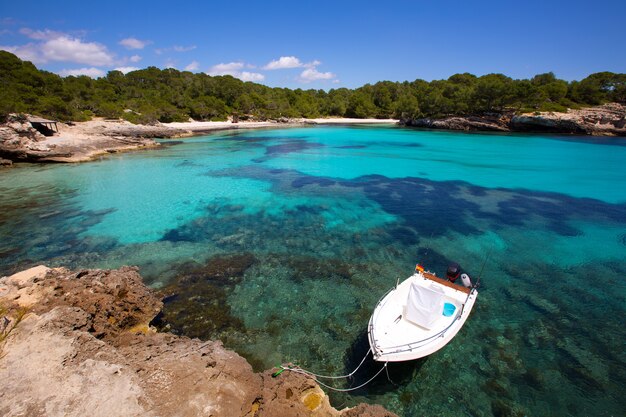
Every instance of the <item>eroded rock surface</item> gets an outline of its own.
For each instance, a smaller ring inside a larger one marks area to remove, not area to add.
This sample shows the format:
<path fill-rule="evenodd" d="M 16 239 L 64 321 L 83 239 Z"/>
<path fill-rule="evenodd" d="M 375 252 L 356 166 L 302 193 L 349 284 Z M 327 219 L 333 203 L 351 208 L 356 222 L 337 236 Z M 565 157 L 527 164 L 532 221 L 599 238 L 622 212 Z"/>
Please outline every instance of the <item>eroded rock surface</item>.
<path fill-rule="evenodd" d="M 532 131 L 566 133 L 581 134 L 599 136 L 626 136 L 626 106 L 615 103 L 611 103 L 605 105 L 596 107 L 576 110 L 570 110 L 566 113 L 543 112 L 538 114 L 525 114 L 512 117 L 510 123 L 510 129 L 517 131 Z"/>
<path fill-rule="evenodd" d="M 7 123 L 0 125 L 0 157 L 17 162 L 78 162 L 91 160 L 98 155 L 159 146 L 152 138 L 163 137 L 173 137 L 183 134 L 182 130 L 164 126 L 135 125 L 125 121 L 111 121 L 97 120 L 73 124 L 57 123 L 58 131 L 51 136 L 45 136 L 32 127 L 27 120 L 28 115 L 10 115 Z"/>
<path fill-rule="evenodd" d="M 453 117 L 448 117 L 439 119 L 425 118 L 403 121 L 402 124 L 409 126 L 416 127 L 436 129 L 458 130 L 467 131 L 501 131 L 505 132 L 510 130 L 509 127 L 510 116 L 496 114 L 495 115 L 479 116 Z"/>
<path fill-rule="evenodd" d="M 611 103 L 600 106 L 570 111 L 565 113 L 553 112 L 541 112 L 516 115 L 512 113 L 485 115 L 481 116 L 447 117 L 439 119 L 424 118 L 400 121 L 403 125 L 425 128 L 471 131 L 500 131 L 561 133 L 600 136 L 626 136 L 626 106 L 616 103 Z"/>
<path fill-rule="evenodd" d="M 362 404 L 355 408 L 338 411 L 331 407 L 328 398 L 315 382 L 303 375 L 285 372 L 277 378 L 272 378 L 271 371 L 256 375 L 244 358 L 224 348 L 220 341 L 205 341 L 156 332 L 148 324 L 160 310 L 163 304 L 143 283 L 136 268 L 125 267 L 118 270 L 93 270 L 71 271 L 62 268 L 52 269 L 41 266 L 8 277 L 0 278 L 0 304 L 3 308 L 1 333 L 8 336 L 0 345 L 0 416 L 229 416 L 330 416 L 394 416 L 381 407 Z M 29 311 L 18 324 L 17 319 L 25 309 Z"/>

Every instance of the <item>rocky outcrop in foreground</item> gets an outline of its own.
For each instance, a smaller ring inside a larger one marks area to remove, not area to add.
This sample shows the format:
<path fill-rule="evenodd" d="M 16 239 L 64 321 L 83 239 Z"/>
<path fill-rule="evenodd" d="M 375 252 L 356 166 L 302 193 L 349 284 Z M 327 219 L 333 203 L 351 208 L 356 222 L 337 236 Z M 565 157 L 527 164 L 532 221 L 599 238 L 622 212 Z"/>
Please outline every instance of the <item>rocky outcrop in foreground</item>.
<path fill-rule="evenodd" d="M 330 406 L 328 398 L 315 382 L 299 374 L 284 372 L 277 378 L 271 378 L 271 370 L 257 375 L 245 360 L 234 352 L 226 350 L 219 341 L 203 341 L 156 332 L 148 324 L 162 307 L 162 302 L 144 285 L 136 268 L 125 267 L 118 270 L 84 270 L 75 272 L 60 268 L 54 270 L 41 266 L 8 277 L 0 278 L 0 416 L 221 416 L 228 417 L 295 416 L 370 417 L 395 416 L 381 407 L 362 404 L 354 408 L 338 411 Z"/>
<path fill-rule="evenodd" d="M 57 124 L 59 131 L 52 136 L 46 136 L 34 129 L 24 116 L 10 115 L 8 121 L 0 126 L 0 157 L 15 162 L 79 162 L 91 160 L 97 155 L 158 146 L 152 138 L 163 137 L 174 137 L 183 133 L 180 129 L 158 126 L 133 125 L 127 122 L 98 120 L 70 125 L 62 123 Z"/>
<path fill-rule="evenodd" d="M 436 119 L 426 118 L 400 121 L 402 125 L 426 128 L 471 131 L 531 132 L 559 133 L 601 136 L 626 136 L 626 106 L 615 103 L 578 110 L 570 110 L 566 113 L 546 112 L 516 115 L 512 114 L 495 114 L 479 116 L 451 117 Z"/>

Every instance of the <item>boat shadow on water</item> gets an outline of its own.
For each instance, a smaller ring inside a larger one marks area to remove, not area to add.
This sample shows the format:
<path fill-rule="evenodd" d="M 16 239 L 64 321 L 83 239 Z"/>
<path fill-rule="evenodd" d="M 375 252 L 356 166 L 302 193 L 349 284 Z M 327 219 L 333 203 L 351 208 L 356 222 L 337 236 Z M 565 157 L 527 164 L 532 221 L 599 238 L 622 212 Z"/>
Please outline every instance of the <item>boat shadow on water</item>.
<path fill-rule="evenodd" d="M 346 373 L 352 372 L 358 367 L 358 369 L 347 382 L 346 388 L 364 386 L 349 393 L 353 395 L 381 395 L 398 389 L 398 387 L 403 386 L 409 383 L 417 377 L 422 367 L 427 361 L 428 357 L 418 359 L 409 361 L 397 362 L 387 362 L 387 370 L 383 369 L 385 363 L 381 362 L 375 361 L 370 350 L 367 331 L 362 331 L 355 340 L 346 355 L 345 364 L 345 369 Z M 358 366 L 363 361 L 362 366 Z M 363 359 L 367 354 L 367 358 Z M 374 378 L 377 373 L 379 374 Z"/>

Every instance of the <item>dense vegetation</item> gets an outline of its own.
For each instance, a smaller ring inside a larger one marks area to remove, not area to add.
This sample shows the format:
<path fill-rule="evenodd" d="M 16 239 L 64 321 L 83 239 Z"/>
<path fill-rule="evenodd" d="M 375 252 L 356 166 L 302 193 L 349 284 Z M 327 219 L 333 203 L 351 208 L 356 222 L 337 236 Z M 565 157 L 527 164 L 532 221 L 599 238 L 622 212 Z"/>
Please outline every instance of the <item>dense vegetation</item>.
<path fill-rule="evenodd" d="M 111 118 L 121 117 L 139 123 L 185 121 L 190 117 L 196 120 L 224 120 L 232 114 L 244 118 L 267 119 L 328 116 L 366 118 L 407 118 L 478 114 L 510 110 L 517 111 L 559 111 L 612 101 L 626 103 L 626 75 L 607 72 L 595 73 L 580 81 L 567 82 L 556 78 L 553 73 L 540 74 L 529 80 L 515 80 L 501 74 L 490 74 L 479 77 L 467 73 L 454 75 L 446 80 L 401 82 L 382 81 L 372 85 L 368 84 L 353 90 L 341 88 L 328 91 L 276 88 L 239 80 L 230 76 L 216 76 L 152 67 L 124 74 L 118 71 L 110 71 L 107 76 L 95 79 L 84 76 L 63 78 L 53 73 L 37 69 L 32 63 L 23 61 L 7 51 L 0 51 L 0 115 L 15 112 L 36 114 L 60 120 L 86 120 L 95 115 Z"/>

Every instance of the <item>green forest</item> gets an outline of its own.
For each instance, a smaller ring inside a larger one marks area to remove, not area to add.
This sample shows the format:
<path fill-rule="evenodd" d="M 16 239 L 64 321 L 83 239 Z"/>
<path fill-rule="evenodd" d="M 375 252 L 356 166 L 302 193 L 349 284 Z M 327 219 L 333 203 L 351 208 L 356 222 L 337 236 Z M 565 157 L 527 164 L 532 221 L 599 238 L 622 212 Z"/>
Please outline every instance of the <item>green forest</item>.
<path fill-rule="evenodd" d="M 424 81 L 420 79 L 402 82 L 383 81 L 353 89 L 341 88 L 328 90 L 273 88 L 250 82 L 244 82 L 231 76 L 210 76 L 205 74 L 152 67 L 123 74 L 119 71 L 110 71 L 106 76 L 96 79 L 85 76 L 69 76 L 64 78 L 50 72 L 37 69 L 31 62 L 23 61 L 9 52 L 0 51 L 0 83 L 2 87 L 0 98 L 0 116 L 4 117 L 9 113 L 29 113 L 64 121 L 83 121 L 95 116 L 110 118 L 123 118 L 135 123 L 186 121 L 191 117 L 195 120 L 225 120 L 230 116 L 246 119 L 262 120 L 307 117 L 395 118 L 410 119 L 425 117 L 437 118 L 455 115 L 476 115 L 498 112 L 564 111 L 568 108 L 577 108 L 611 102 L 626 102 L 626 75 L 609 72 L 594 73 L 579 81 L 570 82 L 559 79 L 552 73 L 539 74 L 530 79 L 513 79 L 502 74 L 490 74 L 478 77 L 468 73 L 456 74 L 445 80 Z"/>

